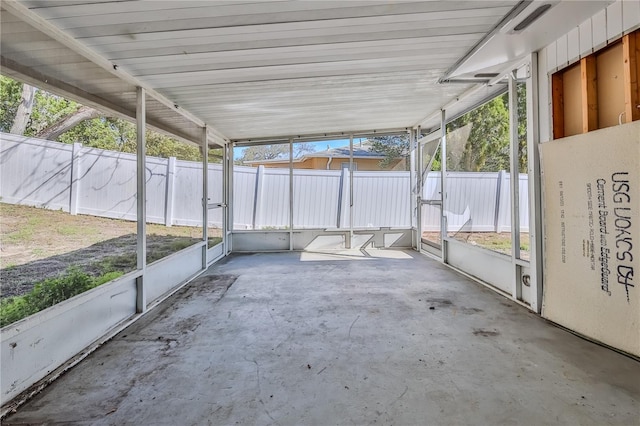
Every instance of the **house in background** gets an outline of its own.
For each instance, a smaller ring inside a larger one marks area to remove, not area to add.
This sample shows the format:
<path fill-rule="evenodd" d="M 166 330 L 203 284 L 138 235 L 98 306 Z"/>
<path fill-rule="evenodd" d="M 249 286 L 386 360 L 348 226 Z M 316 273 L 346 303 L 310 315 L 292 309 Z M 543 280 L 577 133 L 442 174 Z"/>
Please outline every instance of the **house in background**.
<path fill-rule="evenodd" d="M 293 158 L 293 168 L 298 169 L 335 170 L 339 170 L 349 167 L 350 150 L 348 145 L 343 147 L 329 148 L 323 151 L 307 153 L 297 158 Z M 366 140 L 353 145 L 353 162 L 355 171 L 402 171 L 406 170 L 406 157 L 400 157 L 393 159 L 387 167 L 382 168 L 381 163 L 386 157 L 384 153 L 373 151 L 371 141 Z M 278 159 L 245 161 L 244 160 L 243 165 L 257 167 L 261 165 L 265 167 L 274 168 L 289 168 L 289 158 L 276 158 Z"/>

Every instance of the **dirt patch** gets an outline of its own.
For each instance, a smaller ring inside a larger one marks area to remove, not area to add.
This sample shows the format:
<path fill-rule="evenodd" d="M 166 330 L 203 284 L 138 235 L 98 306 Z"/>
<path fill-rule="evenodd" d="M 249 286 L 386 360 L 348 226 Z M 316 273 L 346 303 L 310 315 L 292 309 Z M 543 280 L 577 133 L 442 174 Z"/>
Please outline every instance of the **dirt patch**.
<path fill-rule="evenodd" d="M 60 211 L 0 203 L 0 266 L 1 298 L 28 293 L 36 282 L 61 275 L 70 267 L 74 266 L 94 276 L 113 270 L 128 272 L 136 268 L 136 222 L 83 215 L 73 215 Z M 147 224 L 147 262 L 152 262 L 201 241 L 202 229 L 197 227 L 165 226 L 154 224 Z M 220 241 L 221 230 L 209 228 L 210 243 Z"/>

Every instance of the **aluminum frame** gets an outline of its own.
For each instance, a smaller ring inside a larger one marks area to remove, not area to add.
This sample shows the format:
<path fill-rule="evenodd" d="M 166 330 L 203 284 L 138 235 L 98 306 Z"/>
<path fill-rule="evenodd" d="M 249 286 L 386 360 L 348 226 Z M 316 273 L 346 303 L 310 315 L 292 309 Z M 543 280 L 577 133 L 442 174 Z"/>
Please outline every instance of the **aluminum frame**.
<path fill-rule="evenodd" d="M 137 136 L 137 170 L 136 174 L 137 184 L 136 202 L 137 208 L 137 269 L 141 275 L 136 278 L 137 295 L 136 304 L 136 312 L 139 313 L 145 312 L 147 308 L 147 302 L 145 284 L 146 258 L 146 149 L 145 145 L 146 139 L 146 92 L 144 88 L 138 86 L 137 93 L 136 128 Z"/>

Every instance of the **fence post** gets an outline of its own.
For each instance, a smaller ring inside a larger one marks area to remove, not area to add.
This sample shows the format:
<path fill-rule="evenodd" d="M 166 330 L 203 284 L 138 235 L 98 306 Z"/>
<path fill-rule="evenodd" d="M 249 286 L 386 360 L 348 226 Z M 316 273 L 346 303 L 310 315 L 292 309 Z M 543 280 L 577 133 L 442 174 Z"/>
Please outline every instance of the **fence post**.
<path fill-rule="evenodd" d="M 346 168 L 342 167 L 340 177 L 338 194 L 337 215 L 337 228 L 340 229 L 342 221 L 342 215 L 343 207 L 342 209 L 343 201 L 343 191 L 345 180 L 345 169 Z"/>
<path fill-rule="evenodd" d="M 256 180 L 254 198 L 254 207 L 252 225 L 252 229 L 257 229 L 257 227 L 261 222 L 260 212 L 262 201 L 262 195 L 264 183 L 264 166 L 260 165 L 257 169 L 256 174 Z"/>
<path fill-rule="evenodd" d="M 169 157 L 168 159 L 166 177 L 165 211 L 165 227 L 171 227 L 173 221 L 174 199 L 175 190 L 174 189 L 176 166 L 176 157 Z"/>
<path fill-rule="evenodd" d="M 500 210 L 501 202 L 501 192 L 504 179 L 506 174 L 505 170 L 500 170 L 497 175 L 496 190 L 496 197 L 494 213 L 494 232 L 499 233 L 501 226 L 500 220 L 501 214 Z"/>
<path fill-rule="evenodd" d="M 82 144 L 77 142 L 72 144 L 72 158 L 71 162 L 70 185 L 70 202 L 69 211 L 71 215 L 77 215 L 78 211 L 79 185 L 80 175 L 81 175 L 79 158 L 80 156 L 80 152 L 82 148 Z"/>

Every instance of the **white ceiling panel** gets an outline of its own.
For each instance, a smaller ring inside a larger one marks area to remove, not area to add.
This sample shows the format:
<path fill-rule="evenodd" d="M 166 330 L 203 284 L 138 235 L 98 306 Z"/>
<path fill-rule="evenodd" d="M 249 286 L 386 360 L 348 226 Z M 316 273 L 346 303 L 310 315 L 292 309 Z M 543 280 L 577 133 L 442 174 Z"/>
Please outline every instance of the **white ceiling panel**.
<path fill-rule="evenodd" d="M 46 81 L 47 87 L 83 97 L 129 116 L 135 109 L 135 86 L 145 87 L 154 101 L 149 115 L 152 122 L 193 140 L 199 137 L 199 127 L 206 123 L 217 136 L 232 140 L 402 128 L 437 125 L 439 109 L 467 92 L 469 99 L 452 105 L 452 112 L 496 92 L 501 88 L 477 86 L 483 81 L 440 84 L 442 78 L 464 68 L 465 79 L 483 55 L 478 48 L 486 45 L 508 24 L 530 5 L 528 1 L 197 1 L 4 0 L 8 11 L 2 18 L 2 61 L 7 73 L 30 82 Z M 575 5 L 556 9 L 568 13 L 581 2 L 563 2 Z M 542 39 L 545 29 L 540 29 L 528 38 Z M 561 23 L 553 31 L 563 31 Z"/>

